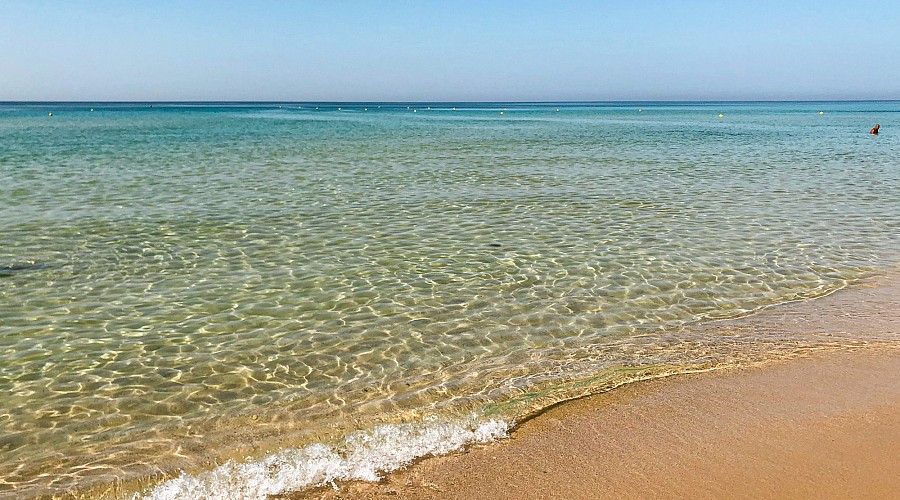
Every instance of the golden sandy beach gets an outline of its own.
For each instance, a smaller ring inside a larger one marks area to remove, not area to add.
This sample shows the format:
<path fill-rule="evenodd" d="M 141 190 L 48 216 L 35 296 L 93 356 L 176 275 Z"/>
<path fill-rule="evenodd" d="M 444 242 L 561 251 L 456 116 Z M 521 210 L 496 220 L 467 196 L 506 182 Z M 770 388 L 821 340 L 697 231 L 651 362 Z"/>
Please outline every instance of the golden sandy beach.
<path fill-rule="evenodd" d="M 632 384 L 611 392 L 562 404 L 519 426 L 507 442 L 471 449 L 467 453 L 426 459 L 378 484 L 356 483 L 339 485 L 339 490 L 319 489 L 293 498 L 484 498 L 497 499 L 548 498 L 900 498 L 900 350 L 872 348 L 845 352 L 832 351 L 764 367 L 675 377 Z"/>
<path fill-rule="evenodd" d="M 377 484 L 349 483 L 296 494 L 291 498 L 483 498 L 487 499 L 560 498 L 900 498 L 900 346 L 890 337 L 900 334 L 900 296 L 897 281 L 890 277 L 821 299 L 774 308 L 726 327 L 802 331 L 826 337 L 860 329 L 877 330 L 886 341 L 809 350 L 791 359 L 749 367 L 678 376 L 635 383 L 602 394 L 562 403 L 519 425 L 508 440 L 448 456 L 427 458 Z"/>

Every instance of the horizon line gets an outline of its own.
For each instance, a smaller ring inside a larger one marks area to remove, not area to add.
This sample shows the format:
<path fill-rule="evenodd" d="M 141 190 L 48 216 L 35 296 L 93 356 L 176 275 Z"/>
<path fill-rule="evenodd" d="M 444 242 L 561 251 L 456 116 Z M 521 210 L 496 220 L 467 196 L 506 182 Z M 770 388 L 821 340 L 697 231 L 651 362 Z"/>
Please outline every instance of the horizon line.
<path fill-rule="evenodd" d="M 882 99 L 724 99 L 713 99 L 709 100 L 697 99 L 649 99 L 645 100 L 637 99 L 615 100 L 413 100 L 405 101 L 349 100 L 345 101 L 325 100 L 101 100 L 0 100 L 1 105 L 18 104 L 131 104 L 135 103 L 148 104 L 301 104 L 453 104 L 469 103 L 474 104 L 598 104 L 621 103 L 747 103 L 790 103 L 867 102 L 900 102 L 900 98 L 886 98 Z"/>

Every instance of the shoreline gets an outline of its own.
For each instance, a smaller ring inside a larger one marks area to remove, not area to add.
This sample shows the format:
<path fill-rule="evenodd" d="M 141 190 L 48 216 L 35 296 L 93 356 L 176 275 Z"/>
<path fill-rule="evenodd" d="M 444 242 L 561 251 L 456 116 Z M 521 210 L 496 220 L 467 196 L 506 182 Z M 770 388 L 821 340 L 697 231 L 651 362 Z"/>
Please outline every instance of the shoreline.
<path fill-rule="evenodd" d="M 350 482 L 279 496 L 288 499 L 457 498 L 770 498 L 814 497 L 819 498 L 884 498 L 900 494 L 900 456 L 895 451 L 900 448 L 900 345 L 888 343 L 877 346 L 812 352 L 801 357 L 756 366 L 682 375 L 631 383 L 608 392 L 563 402 L 519 424 L 506 440 L 470 448 L 462 453 L 424 458 L 376 483 Z"/>
<path fill-rule="evenodd" d="M 278 496 L 291 499 L 450 498 L 550 498 L 745 497 L 749 498 L 796 497 L 844 498 L 900 496 L 900 454 L 900 379 L 900 285 L 893 271 L 820 298 L 773 307 L 748 317 L 711 323 L 703 327 L 722 335 L 748 328 L 776 337 L 819 339 L 790 357 L 628 383 L 612 390 L 556 403 L 517 423 L 509 438 L 448 455 L 420 458 L 405 469 L 385 475 L 380 483 L 348 482 Z"/>
<path fill-rule="evenodd" d="M 288 485 L 320 466 L 312 462 L 290 473 L 291 466 L 266 480 L 285 484 L 270 493 L 269 498 L 379 498 L 384 495 L 411 498 L 476 498 L 483 496 L 502 496 L 509 490 L 511 498 L 529 498 L 533 485 L 522 491 L 511 489 L 508 482 L 487 491 L 482 483 L 469 484 L 470 477 L 515 478 L 514 484 L 529 485 L 534 478 L 522 479 L 521 472 L 555 461 L 564 464 L 578 456 L 543 456 L 544 451 L 559 448 L 560 436 L 546 433 L 541 423 L 549 419 L 562 422 L 561 427 L 577 426 L 578 412 L 615 411 L 618 406 L 627 407 L 627 396 L 636 397 L 657 392 L 660 397 L 668 397 L 667 407 L 675 407 L 684 402 L 668 390 L 687 384 L 711 384 L 706 390 L 710 395 L 722 391 L 713 381 L 764 373 L 797 363 L 828 364 L 833 357 L 879 354 L 891 363 L 883 372 L 900 386 L 900 316 L 900 283 L 896 269 L 851 284 L 828 295 L 785 303 L 758 311 L 748 316 L 688 326 L 689 336 L 716 337 L 722 343 L 739 342 L 751 330 L 765 355 L 692 370 L 654 375 L 611 386 L 598 392 L 576 395 L 526 414 L 513 423 L 509 438 L 492 439 L 489 443 L 473 438 L 459 451 L 444 451 L 438 456 L 420 453 L 389 466 L 380 483 L 338 479 L 334 491 L 329 480 L 324 487 L 304 487 L 296 491 Z M 571 478 L 567 471 L 539 471 L 539 475 L 557 489 L 543 492 L 534 498 L 553 497 L 561 487 L 569 488 L 564 498 L 591 498 L 597 487 L 594 483 L 581 485 L 581 489 L 572 490 Z M 496 450 L 502 450 L 533 433 L 543 444 L 517 457 L 470 458 Z M 151 491 L 124 481 L 109 489 L 104 487 L 81 490 L 78 494 L 90 496 L 142 491 L 145 495 Z M 198 478 L 202 482 L 177 486 L 158 498 L 168 498 L 183 486 L 188 486 L 182 493 L 206 491 L 202 485 L 207 479 Z M 655 413 L 650 408 L 642 417 L 645 422 L 666 422 L 666 413 Z M 894 401 L 892 419 L 900 415 L 900 399 L 882 394 L 882 399 Z M 625 491 L 611 490 L 600 496 L 625 496 L 636 487 L 630 485 Z M 836 393 L 825 398 L 841 398 L 854 389 L 835 387 Z M 614 420 L 603 422 L 613 436 L 621 433 Z M 744 394 L 741 405 L 761 404 L 753 395 Z M 640 451 L 640 446 L 632 446 L 637 454 L 653 457 L 653 450 Z M 693 398 L 704 403 L 709 395 L 700 390 Z M 594 455 L 581 455 L 581 462 L 596 462 Z M 255 474 L 261 473 L 263 461 L 255 461 Z M 641 496 L 667 496 L 661 492 L 644 492 Z M 529 457 L 542 457 L 537 465 L 528 462 Z M 234 471 L 217 469 L 217 474 L 231 475 Z M 740 492 L 730 491 L 718 495 L 739 496 Z M 844 374 L 831 372 L 829 377 L 840 379 Z M 872 369 L 865 376 L 878 376 L 878 370 Z M 683 495 L 698 496 L 696 491 L 684 491 Z M 161 482 L 149 487 L 156 494 Z M 787 379 L 810 377 L 801 373 Z M 338 465 L 337 477 L 346 477 Z M 671 340 L 678 341 L 683 335 L 676 333 Z M 514 466 L 521 462 L 526 465 L 523 470 Z M 768 495 L 757 491 L 753 497 Z M 857 386 L 864 382 L 852 379 Z M 784 392 L 772 388 L 771 393 Z M 900 450 L 900 438 L 895 443 Z M 638 438 L 637 445 L 645 444 Z"/>

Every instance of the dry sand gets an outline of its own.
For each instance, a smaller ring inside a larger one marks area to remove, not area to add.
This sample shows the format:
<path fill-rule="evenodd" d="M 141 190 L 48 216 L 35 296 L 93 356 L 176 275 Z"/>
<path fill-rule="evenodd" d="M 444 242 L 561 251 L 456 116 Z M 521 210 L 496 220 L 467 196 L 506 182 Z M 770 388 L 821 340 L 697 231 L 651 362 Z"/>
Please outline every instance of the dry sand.
<path fill-rule="evenodd" d="M 451 455 L 424 459 L 376 484 L 356 482 L 294 494 L 291 498 L 541 499 L 569 498 L 900 498 L 900 343 L 900 283 L 896 274 L 873 284 L 793 307 L 780 308 L 754 318 L 752 328 L 806 332 L 837 339 L 849 331 L 868 330 L 885 342 L 809 351 L 795 359 L 746 368 L 677 376 L 631 384 L 609 392 L 560 404 L 518 426 L 508 440 Z"/>

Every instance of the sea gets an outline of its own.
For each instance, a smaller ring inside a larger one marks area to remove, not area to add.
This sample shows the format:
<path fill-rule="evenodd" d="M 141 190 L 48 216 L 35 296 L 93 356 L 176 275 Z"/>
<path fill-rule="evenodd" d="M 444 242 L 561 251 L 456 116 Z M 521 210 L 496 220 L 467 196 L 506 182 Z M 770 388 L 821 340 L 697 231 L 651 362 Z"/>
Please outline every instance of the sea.
<path fill-rule="evenodd" d="M 831 337 L 744 329 L 725 331 L 707 326 L 794 301 L 810 301 L 895 270 L 900 262 L 900 101 L 843 102 L 373 103 L 0 103 L 0 499 L 72 494 L 92 498 L 260 498 L 353 479 L 374 480 L 418 458 L 505 438 L 516 423 L 560 401 L 648 378 L 766 361 L 810 347 L 874 342 L 870 332 Z"/>

